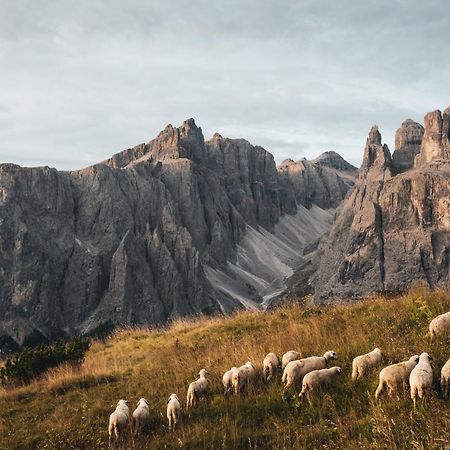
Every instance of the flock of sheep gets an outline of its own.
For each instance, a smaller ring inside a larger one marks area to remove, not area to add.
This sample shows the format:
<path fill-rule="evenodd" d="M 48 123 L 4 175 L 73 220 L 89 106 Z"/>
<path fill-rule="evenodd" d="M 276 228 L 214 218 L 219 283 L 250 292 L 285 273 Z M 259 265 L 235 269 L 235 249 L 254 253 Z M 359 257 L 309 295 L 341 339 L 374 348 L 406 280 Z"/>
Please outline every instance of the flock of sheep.
<path fill-rule="evenodd" d="M 300 399 L 305 395 L 311 405 L 310 393 L 321 389 L 334 382 L 341 373 L 341 367 L 328 367 L 337 357 L 336 351 L 326 351 L 323 356 L 314 356 L 303 358 L 299 352 L 292 350 L 285 353 L 280 361 L 276 354 L 272 353 L 267 354 L 263 361 L 263 375 L 265 380 L 270 381 L 278 371 L 282 371 L 283 392 L 301 385 Z M 379 372 L 379 383 L 374 397 L 378 399 L 382 392 L 387 389 L 389 396 L 409 380 L 411 398 L 415 409 L 417 398 L 423 399 L 431 393 L 433 374 L 430 362 L 431 358 L 427 353 L 415 355 L 405 361 L 385 367 Z M 239 367 L 233 367 L 223 374 L 224 396 L 232 394 L 238 395 L 254 386 L 257 374 L 254 365 L 249 361 Z M 110 417 L 108 430 L 110 447 L 113 439 L 120 440 L 126 433 L 130 422 L 128 400 L 120 400 Z M 380 348 L 376 348 L 369 353 L 355 357 L 352 364 L 352 380 L 356 381 L 381 364 L 383 356 Z M 209 396 L 208 370 L 201 369 L 196 380 L 189 384 L 187 393 L 186 410 L 196 407 L 199 401 Z M 132 428 L 135 434 L 139 435 L 150 416 L 149 402 L 141 397 L 132 415 Z M 180 418 L 182 408 L 178 396 L 173 392 L 167 402 L 167 415 L 169 431 L 174 431 Z M 450 331 L 450 311 L 434 318 L 429 324 L 429 336 L 433 338 Z M 444 397 L 448 396 L 450 387 L 450 358 L 442 368 L 440 383 Z"/>

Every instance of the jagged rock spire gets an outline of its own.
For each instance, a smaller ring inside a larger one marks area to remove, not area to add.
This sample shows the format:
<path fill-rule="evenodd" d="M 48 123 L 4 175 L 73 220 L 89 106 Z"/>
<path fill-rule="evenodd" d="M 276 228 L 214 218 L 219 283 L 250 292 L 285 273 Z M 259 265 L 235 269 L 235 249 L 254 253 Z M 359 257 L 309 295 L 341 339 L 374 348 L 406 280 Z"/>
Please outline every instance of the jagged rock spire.
<path fill-rule="evenodd" d="M 417 167 L 422 167 L 434 161 L 445 160 L 450 159 L 450 107 L 443 111 L 443 113 L 439 110 L 427 113 L 424 118 L 425 130 L 423 137 L 420 153 L 416 156 L 414 166 Z"/>

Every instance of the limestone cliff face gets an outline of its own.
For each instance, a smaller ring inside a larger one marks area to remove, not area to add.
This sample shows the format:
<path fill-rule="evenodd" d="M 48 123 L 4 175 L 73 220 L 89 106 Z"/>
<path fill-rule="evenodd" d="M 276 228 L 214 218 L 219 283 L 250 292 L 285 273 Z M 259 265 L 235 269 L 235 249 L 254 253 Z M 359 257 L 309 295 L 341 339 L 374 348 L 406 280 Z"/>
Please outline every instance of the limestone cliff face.
<path fill-rule="evenodd" d="M 396 132 L 395 139 L 395 150 L 393 153 L 393 170 L 395 174 L 401 173 L 414 167 L 414 160 L 416 156 L 420 151 L 424 130 L 422 125 L 409 119 L 407 119 Z"/>
<path fill-rule="evenodd" d="M 272 154 L 241 139 L 226 139 L 217 134 L 206 143 L 201 130 L 190 118 L 177 128 L 169 125 L 153 140 L 126 150 L 99 164 L 78 171 L 64 172 L 46 167 L 24 168 L 11 164 L 0 164 L 0 352 L 48 339 L 105 331 L 124 324 L 163 324 L 175 317 L 203 313 L 229 312 L 237 308 L 262 306 L 263 292 L 269 292 L 274 281 L 279 282 L 301 258 L 301 248 L 311 240 L 320 237 L 329 225 L 330 216 L 316 208 L 311 213 L 295 200 L 295 194 L 282 187 Z M 286 212 L 290 214 L 287 225 L 283 225 Z M 259 252 L 262 243 L 271 247 Z M 266 263 L 273 258 L 279 262 L 275 265 Z"/>
<path fill-rule="evenodd" d="M 448 149 L 449 124 L 448 109 L 442 115 L 439 111 L 425 115 L 425 128 L 419 152 L 415 158 L 414 167 L 400 172 L 391 159 L 389 149 L 381 144 L 381 135 L 376 127 L 372 128 L 366 145 L 363 163 L 351 194 L 340 207 L 333 227 L 321 245 L 321 257 L 318 269 L 312 281 L 315 288 L 315 301 L 320 302 L 364 296 L 377 291 L 396 291 L 406 289 L 414 283 L 422 281 L 431 287 L 450 286 L 450 163 Z M 397 142 L 398 148 L 411 144 L 411 134 L 402 132 Z M 416 145 L 420 130 L 415 124 L 412 142 Z M 410 158 L 407 166 L 412 166 Z"/>

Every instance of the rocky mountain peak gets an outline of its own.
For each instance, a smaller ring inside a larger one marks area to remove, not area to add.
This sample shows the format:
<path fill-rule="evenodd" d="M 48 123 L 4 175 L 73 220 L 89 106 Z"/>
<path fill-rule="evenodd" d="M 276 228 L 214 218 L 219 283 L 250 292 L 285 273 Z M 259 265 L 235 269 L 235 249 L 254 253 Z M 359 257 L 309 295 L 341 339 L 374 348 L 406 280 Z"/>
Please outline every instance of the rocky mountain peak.
<path fill-rule="evenodd" d="M 379 133 L 379 129 L 378 125 L 373 125 L 369 133 L 367 140 L 367 144 L 380 145 L 381 145 L 382 141 L 382 137 L 380 131 Z"/>
<path fill-rule="evenodd" d="M 368 136 L 364 152 L 363 162 L 359 174 L 359 178 L 372 178 L 376 179 L 389 177 L 391 174 L 391 163 L 392 165 L 391 155 L 388 147 L 386 144 L 382 145 L 382 138 L 377 125 L 374 125 L 371 129 Z"/>
<path fill-rule="evenodd" d="M 396 153 L 392 165 L 387 145 L 382 146 L 379 131 L 374 127 L 369 134 L 364 153 L 364 161 L 353 190 L 338 210 L 334 225 L 320 247 L 321 257 L 312 283 L 315 288 L 315 298 L 317 302 L 328 302 L 332 300 L 366 296 L 377 291 L 399 291 L 407 289 L 414 283 L 425 282 L 430 288 L 450 286 L 449 254 L 450 250 L 450 207 L 447 201 L 450 195 L 450 166 L 447 162 L 450 112 L 448 108 L 443 114 L 438 110 L 425 115 L 425 128 L 411 120 L 405 120 L 396 134 Z M 414 169 L 411 165 L 412 157 L 419 147 L 421 152 L 415 158 Z M 391 176 L 391 167 L 403 174 Z M 402 160 L 402 152 L 407 154 Z"/>
<path fill-rule="evenodd" d="M 421 146 L 420 153 L 416 156 L 414 166 L 417 167 L 422 167 L 427 165 L 434 161 L 438 161 L 450 159 L 450 108 L 447 108 L 443 113 L 439 110 L 427 113 L 424 118 L 425 129 Z"/>
<path fill-rule="evenodd" d="M 315 204 L 325 209 L 332 208 L 336 208 L 353 185 L 358 170 L 333 151 L 329 151 L 320 155 L 315 159 L 310 161 L 305 158 L 295 161 L 291 159 L 286 159 L 277 167 L 283 188 L 285 193 L 294 192 L 296 202 L 308 208 Z M 283 197 L 288 198 L 287 193 Z"/>
<path fill-rule="evenodd" d="M 393 154 L 393 169 L 395 174 L 401 173 L 412 168 L 414 165 L 414 160 L 416 156 L 420 151 L 424 131 L 424 127 L 411 119 L 407 119 L 402 124 L 400 128 L 396 131 L 395 140 L 395 150 Z"/>
<path fill-rule="evenodd" d="M 326 151 L 313 160 L 313 163 L 323 166 L 326 166 L 338 170 L 356 173 L 358 169 L 350 164 L 335 151 Z"/>
<path fill-rule="evenodd" d="M 201 127 L 197 127 L 194 118 L 190 118 L 185 120 L 179 128 L 181 138 L 186 138 L 196 143 L 200 144 L 204 142 L 204 138 Z"/>

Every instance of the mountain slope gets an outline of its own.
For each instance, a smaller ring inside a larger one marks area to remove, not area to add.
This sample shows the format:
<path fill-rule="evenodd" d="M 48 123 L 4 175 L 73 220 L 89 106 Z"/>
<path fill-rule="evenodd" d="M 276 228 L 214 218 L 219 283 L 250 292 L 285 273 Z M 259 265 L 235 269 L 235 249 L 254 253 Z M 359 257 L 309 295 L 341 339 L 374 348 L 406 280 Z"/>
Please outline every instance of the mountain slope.
<path fill-rule="evenodd" d="M 207 142 L 192 118 L 176 128 L 169 125 L 153 140 L 118 153 L 102 163 L 78 171 L 62 172 L 48 168 L 24 168 L 10 164 L 0 164 L 0 351 L 14 350 L 17 346 L 70 335 L 103 332 L 123 324 L 162 324 L 175 317 L 203 313 L 229 312 L 238 308 L 263 308 L 264 296 L 270 296 L 283 286 L 284 280 L 302 260 L 302 248 L 323 234 L 331 224 L 332 212 L 325 212 L 310 202 L 303 204 L 288 187 L 282 185 L 273 157 L 269 152 L 242 139 L 226 139 L 217 134 Z"/>
<path fill-rule="evenodd" d="M 450 309 L 449 294 L 415 291 L 396 299 L 377 298 L 345 306 L 303 308 L 295 304 L 266 313 L 244 311 L 231 316 L 177 322 L 165 331 L 141 329 L 119 331 L 107 340 L 94 342 L 80 371 L 66 367 L 54 371 L 41 381 L 22 388 L 0 391 L 0 447 L 13 450 L 37 448 L 82 449 L 106 448 L 108 418 L 119 398 L 125 397 L 131 401 L 131 410 L 142 395 L 150 401 L 150 422 L 143 437 L 134 447 L 142 449 L 182 448 L 261 449 L 282 449 L 331 448 L 335 449 L 448 448 L 450 444 L 450 409 L 437 388 L 440 368 L 448 358 L 448 340 L 435 340 L 431 346 L 425 335 L 429 321 L 434 316 Z M 359 383 L 351 383 L 351 363 L 354 356 L 368 352 L 378 345 L 385 354 L 384 365 L 404 360 L 419 351 L 430 352 L 435 381 L 432 398 L 422 405 L 419 401 L 417 413 L 412 414 L 412 403 L 408 391 L 390 399 L 383 398 L 379 406 L 373 399 L 378 380 L 378 370 L 371 371 Z M 337 383 L 313 398 L 313 406 L 298 401 L 292 394 L 283 400 L 279 374 L 272 384 L 261 381 L 263 357 L 272 350 L 280 355 L 289 349 L 300 349 L 305 356 L 320 354 L 329 349 L 337 350 L 342 373 Z M 167 399 L 172 392 L 176 392 L 184 406 L 188 386 L 202 366 L 208 369 L 212 396 L 189 415 L 183 411 L 180 429 L 168 434 L 165 413 Z M 259 375 L 254 393 L 240 398 L 223 398 L 222 374 L 232 366 L 250 360 L 254 362 Z"/>

